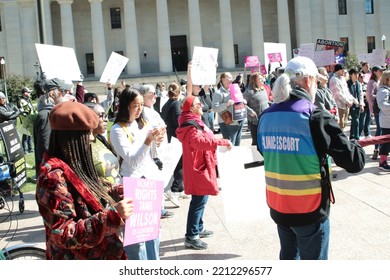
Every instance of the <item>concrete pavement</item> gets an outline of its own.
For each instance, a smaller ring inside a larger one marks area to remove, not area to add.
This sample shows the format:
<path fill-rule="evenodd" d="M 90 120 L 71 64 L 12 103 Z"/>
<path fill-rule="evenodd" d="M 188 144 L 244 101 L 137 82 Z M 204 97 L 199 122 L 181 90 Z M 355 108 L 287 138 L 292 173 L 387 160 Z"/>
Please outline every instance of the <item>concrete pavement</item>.
<path fill-rule="evenodd" d="M 367 161 L 364 170 L 357 174 L 349 174 L 337 167 L 332 168 L 337 177 L 333 181 L 333 185 L 336 202 L 331 209 L 331 234 L 329 260 L 390 260 L 390 183 L 390 174 L 377 170 L 378 162 L 370 159 L 374 147 L 370 146 L 365 148 L 367 155 Z M 260 219 L 249 221 L 245 219 L 239 222 L 231 223 L 224 218 L 223 189 L 220 195 L 210 198 L 205 210 L 204 221 L 207 228 L 215 232 L 214 236 L 205 240 L 210 247 L 206 250 L 198 251 L 184 248 L 184 236 L 189 200 L 181 200 L 182 204 L 181 208 L 175 208 L 169 201 L 165 201 L 165 207 L 176 214 L 173 218 L 161 220 L 161 239 L 160 254 L 161 260 L 278 260 L 279 246 L 275 223 L 266 215 Z M 44 248 L 44 234 L 41 217 L 38 212 L 33 193 L 25 193 L 26 209 L 23 214 L 18 213 L 16 196 L 12 224 L 4 220 L 7 214 L 5 209 L 0 210 L 0 248 L 20 243 L 37 243 Z M 250 145 L 250 136 L 244 127 L 242 145 Z M 252 183 L 244 181 L 243 186 L 238 186 L 244 189 L 245 185 Z"/>

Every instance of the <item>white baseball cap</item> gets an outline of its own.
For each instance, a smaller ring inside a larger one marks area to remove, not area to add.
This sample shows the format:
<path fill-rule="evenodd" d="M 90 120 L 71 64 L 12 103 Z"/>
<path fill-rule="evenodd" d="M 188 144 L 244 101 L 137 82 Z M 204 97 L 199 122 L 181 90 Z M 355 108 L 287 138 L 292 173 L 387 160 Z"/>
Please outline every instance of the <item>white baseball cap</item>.
<path fill-rule="evenodd" d="M 294 79 L 294 78 L 310 76 L 318 78 L 325 78 L 323 75 L 319 74 L 317 67 L 314 62 L 310 58 L 302 56 L 298 56 L 290 60 L 287 64 L 285 68 L 285 73 L 290 76 L 290 79 Z"/>

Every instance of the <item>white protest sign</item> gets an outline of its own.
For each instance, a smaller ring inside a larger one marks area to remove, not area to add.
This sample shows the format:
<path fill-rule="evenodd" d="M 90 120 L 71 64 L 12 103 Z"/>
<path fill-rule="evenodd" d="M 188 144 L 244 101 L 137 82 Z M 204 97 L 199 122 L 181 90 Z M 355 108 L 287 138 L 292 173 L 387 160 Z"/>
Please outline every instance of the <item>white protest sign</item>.
<path fill-rule="evenodd" d="M 72 48 L 51 45 L 39 44 L 35 44 L 37 53 L 42 70 L 48 79 L 57 78 L 67 81 L 82 81 L 82 76 L 75 53 L 74 49 Z"/>
<path fill-rule="evenodd" d="M 180 158 L 182 154 L 182 144 L 177 138 L 173 137 L 171 139 L 171 143 L 165 143 L 162 147 L 158 149 L 158 155 L 159 159 L 163 162 L 163 168 L 160 172 L 159 178 L 164 182 L 164 188 L 168 188 L 173 179 L 173 173 Z"/>
<path fill-rule="evenodd" d="M 377 65 L 378 65 L 382 66 L 386 64 L 386 60 L 387 50 L 375 49 L 374 49 L 372 53 L 372 60 L 371 62 L 372 66 Z"/>
<path fill-rule="evenodd" d="M 229 151 L 224 147 L 218 147 L 217 151 L 218 165 L 218 169 L 220 177 L 219 182 L 221 189 L 221 193 L 223 200 L 225 216 L 225 220 L 232 223 L 247 220 L 251 221 L 260 219 L 269 218 L 269 208 L 266 203 L 266 193 L 264 167 L 260 166 L 245 169 L 244 164 L 251 163 L 262 160 L 262 158 L 255 146 L 235 146 Z"/>
<path fill-rule="evenodd" d="M 129 60 L 128 58 L 114 52 L 112 52 L 100 79 L 100 82 L 104 83 L 109 82 L 114 85 L 117 81 L 121 73 Z"/>
<path fill-rule="evenodd" d="M 315 48 L 315 44 L 313 43 L 307 43 L 305 44 L 301 44 L 299 50 L 299 56 L 302 56 L 307 57 L 313 60 L 314 56 Z"/>
<path fill-rule="evenodd" d="M 199 47 L 195 46 L 193 53 L 191 71 L 191 80 L 194 85 L 214 85 L 216 82 L 216 68 L 218 64 L 217 62 L 218 54 L 218 49 L 212 48 Z"/>
<path fill-rule="evenodd" d="M 280 66 L 280 64 L 284 67 L 287 63 L 287 59 L 286 44 L 282 43 L 264 43 L 264 64 L 268 69 L 268 65 L 270 62 L 268 55 L 269 54 L 279 53 L 281 56 L 282 60 L 278 63 L 271 63 L 271 67 L 270 72 L 272 72 L 275 68 Z"/>
<path fill-rule="evenodd" d="M 139 178 L 123 177 L 124 189 L 124 196 L 127 197 L 133 198 L 134 202 L 134 207 L 133 214 L 126 220 L 125 227 L 124 246 L 158 238 L 159 234 L 161 216 L 163 185 L 163 181 L 158 181 Z"/>
<path fill-rule="evenodd" d="M 371 53 L 364 53 L 362 54 L 358 54 L 357 57 L 359 63 L 363 62 L 364 61 L 370 63 L 368 64 L 372 64 L 372 58 L 373 54 Z"/>
<path fill-rule="evenodd" d="M 317 67 L 318 66 L 322 66 L 333 65 L 334 63 L 334 51 L 332 50 L 326 50 L 324 51 L 316 51 L 314 54 L 313 60 Z"/>

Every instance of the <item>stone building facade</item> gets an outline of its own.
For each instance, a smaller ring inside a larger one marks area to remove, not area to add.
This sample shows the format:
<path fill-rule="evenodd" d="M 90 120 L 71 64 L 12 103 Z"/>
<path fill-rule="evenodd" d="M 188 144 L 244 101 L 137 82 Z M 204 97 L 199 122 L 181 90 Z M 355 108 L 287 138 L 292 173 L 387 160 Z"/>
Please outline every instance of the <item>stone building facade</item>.
<path fill-rule="evenodd" d="M 16 73 L 34 77 L 36 72 L 34 65 L 38 60 L 34 43 L 40 43 L 63 46 L 74 48 L 83 76 L 99 78 L 112 51 L 116 51 L 130 59 L 124 71 L 127 76 L 134 76 L 151 73 L 170 73 L 184 70 L 195 46 L 219 48 L 218 62 L 220 68 L 229 69 L 242 68 L 244 56 L 257 55 L 262 62 L 264 56 L 263 43 L 267 42 L 286 43 L 287 59 L 292 58 L 292 50 L 304 43 L 313 43 L 319 38 L 346 42 L 351 53 L 369 52 L 385 43 L 382 39 L 383 35 L 390 37 L 390 26 L 386 20 L 390 13 L 390 1 L 383 0 L 216 0 L 0 0 L 0 56 L 5 59 L 7 73 Z"/>

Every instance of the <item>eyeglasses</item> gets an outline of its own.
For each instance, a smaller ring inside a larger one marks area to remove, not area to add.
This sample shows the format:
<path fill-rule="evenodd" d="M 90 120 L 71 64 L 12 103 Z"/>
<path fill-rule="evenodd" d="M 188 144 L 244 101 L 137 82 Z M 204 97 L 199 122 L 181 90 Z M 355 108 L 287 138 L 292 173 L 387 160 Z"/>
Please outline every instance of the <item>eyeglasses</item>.
<path fill-rule="evenodd" d="M 196 107 L 203 107 L 203 105 L 200 101 L 199 103 L 194 103 L 193 106 Z"/>
<path fill-rule="evenodd" d="M 99 119 L 100 117 L 103 121 L 104 120 L 108 119 L 108 115 L 104 112 L 103 112 L 99 114 L 98 113 Z"/>

